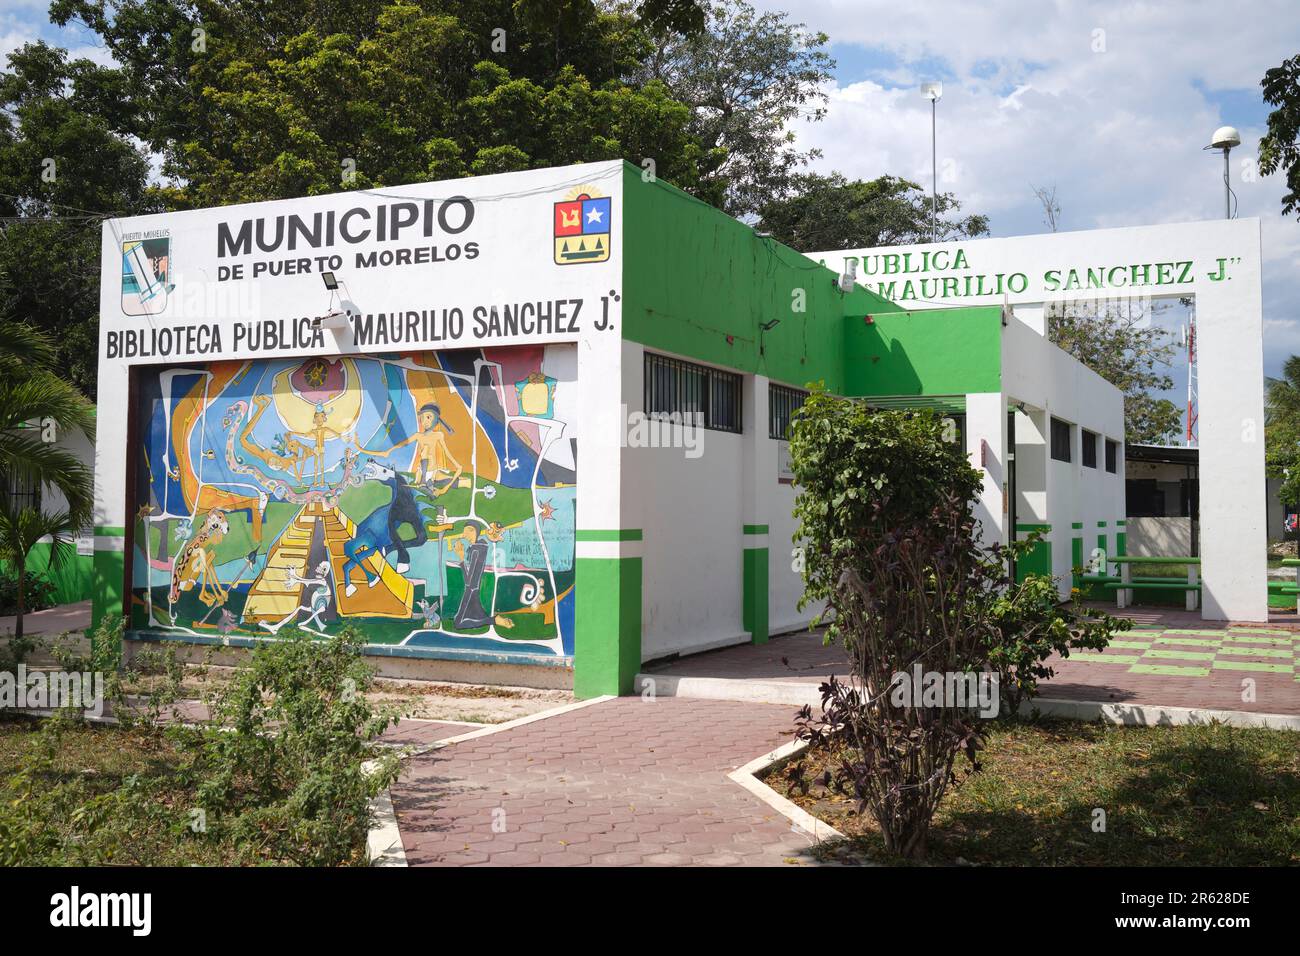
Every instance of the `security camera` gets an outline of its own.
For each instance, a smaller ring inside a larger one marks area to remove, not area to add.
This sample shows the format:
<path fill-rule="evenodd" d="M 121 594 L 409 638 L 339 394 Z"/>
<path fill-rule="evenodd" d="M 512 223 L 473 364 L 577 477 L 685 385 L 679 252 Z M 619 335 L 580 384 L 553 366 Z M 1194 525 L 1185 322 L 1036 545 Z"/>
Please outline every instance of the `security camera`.
<path fill-rule="evenodd" d="M 1237 129 L 1230 126 L 1224 126 L 1217 129 L 1213 134 L 1211 140 L 1211 148 L 1218 149 L 1232 149 L 1241 144 L 1241 138 Z"/>

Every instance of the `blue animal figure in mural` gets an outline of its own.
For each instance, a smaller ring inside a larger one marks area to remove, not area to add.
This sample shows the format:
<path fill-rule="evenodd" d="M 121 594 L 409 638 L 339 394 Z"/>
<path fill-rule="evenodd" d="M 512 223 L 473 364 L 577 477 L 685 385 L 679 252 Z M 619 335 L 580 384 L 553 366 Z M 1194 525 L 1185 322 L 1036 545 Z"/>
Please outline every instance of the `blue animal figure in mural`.
<path fill-rule="evenodd" d="M 423 546 L 428 541 L 428 534 L 412 490 L 404 478 L 393 469 L 369 458 L 360 475 L 365 479 L 380 482 L 389 488 L 392 495 L 388 503 L 378 507 L 358 525 L 352 539 L 343 546 L 348 559 L 341 571 L 346 584 L 345 593 L 350 597 L 356 590 L 356 586 L 351 580 L 352 567 L 360 567 L 365 575 L 368 587 L 374 587 L 380 579 L 365 560 L 374 552 L 386 557 L 390 550 L 396 550 L 397 559 L 394 569 L 401 574 L 410 568 L 410 548 Z M 405 540 L 400 537 L 398 530 L 403 523 L 409 523 L 416 533 L 414 538 Z"/>

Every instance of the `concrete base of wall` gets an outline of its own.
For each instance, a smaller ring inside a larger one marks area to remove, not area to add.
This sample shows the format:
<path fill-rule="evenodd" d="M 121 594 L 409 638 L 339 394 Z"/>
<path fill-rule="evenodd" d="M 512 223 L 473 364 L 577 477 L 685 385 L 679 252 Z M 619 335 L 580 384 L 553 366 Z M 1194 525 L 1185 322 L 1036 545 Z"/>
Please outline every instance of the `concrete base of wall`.
<path fill-rule="evenodd" d="M 456 682 L 482 685 L 520 687 L 539 689 L 573 690 L 573 671 L 571 667 L 541 666 L 396 657 L 366 656 L 367 662 L 372 664 L 381 678 Z M 175 649 L 179 659 L 188 663 L 208 662 L 220 666 L 239 666 L 247 662 L 250 652 L 247 648 L 202 646 L 176 641 L 164 645 Z M 159 647 L 159 642 L 126 639 L 123 643 L 123 660 L 129 662 L 138 650 L 148 647 Z"/>

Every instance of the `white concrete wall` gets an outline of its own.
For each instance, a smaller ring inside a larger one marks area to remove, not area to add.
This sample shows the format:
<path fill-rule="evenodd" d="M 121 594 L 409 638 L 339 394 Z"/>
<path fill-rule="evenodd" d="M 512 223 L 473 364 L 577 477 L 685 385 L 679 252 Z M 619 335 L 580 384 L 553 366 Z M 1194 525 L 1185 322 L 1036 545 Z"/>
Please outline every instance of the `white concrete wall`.
<path fill-rule="evenodd" d="M 1082 537 L 1085 562 L 1103 539 L 1107 557 L 1115 555 L 1117 522 L 1125 517 L 1123 442 L 1123 402 L 1121 392 L 1050 342 L 1031 326 L 1013 317 L 1003 330 L 1003 388 L 1009 402 L 1025 402 L 1028 414 L 1017 414 L 1017 444 L 1018 524 L 1042 522 L 1052 526 L 1046 537 L 1052 548 L 1052 570 L 1064 598 L 1071 586 L 1073 537 Z M 1050 420 L 1054 417 L 1071 424 L 1071 460 L 1068 464 L 1050 457 Z M 1084 467 L 1082 460 L 1082 429 L 1098 434 L 1096 468 Z M 1105 470 L 1105 439 L 1119 442 L 1115 473 Z"/>
<path fill-rule="evenodd" d="M 1192 554 L 1191 518 L 1182 517 L 1130 517 L 1127 524 L 1127 549 L 1129 554 L 1140 556 L 1186 556 Z"/>
<path fill-rule="evenodd" d="M 809 254 L 839 272 L 848 258 L 859 260 L 858 281 L 906 309 L 1009 303 L 1024 310 L 1024 322 L 1041 326 L 1042 304 L 1082 300 L 1194 296 L 1198 328 L 1199 434 L 1201 453 L 1201 514 L 1203 553 L 1203 616 L 1209 619 L 1267 621 L 1265 480 L 1263 454 L 1263 392 L 1260 220 L 1256 219 L 1220 220 Z"/>
<path fill-rule="evenodd" d="M 622 466 L 624 480 L 623 527 L 643 528 L 642 660 L 748 641 L 742 622 L 742 585 L 744 442 L 753 435 L 752 427 L 743 435 L 700 429 L 687 437 L 700 453 L 682 447 L 624 448 Z M 644 349 L 639 343 L 622 342 L 623 398 L 628 413 L 644 411 Z M 672 431 L 678 446 L 685 444 L 679 428 Z"/>

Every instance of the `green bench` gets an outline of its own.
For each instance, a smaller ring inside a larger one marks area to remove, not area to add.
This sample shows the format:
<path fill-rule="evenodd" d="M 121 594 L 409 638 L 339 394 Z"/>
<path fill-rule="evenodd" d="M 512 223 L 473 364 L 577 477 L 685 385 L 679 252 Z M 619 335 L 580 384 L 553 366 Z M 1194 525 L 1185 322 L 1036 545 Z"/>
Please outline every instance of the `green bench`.
<path fill-rule="evenodd" d="M 1297 573 L 1296 585 L 1286 586 L 1278 589 L 1277 593 L 1286 595 L 1295 594 L 1297 599 L 1296 606 L 1297 613 L 1300 613 L 1300 559 L 1284 559 L 1280 562 L 1282 567 L 1295 568 Z M 1295 588 L 1294 592 L 1290 588 Z"/>
<path fill-rule="evenodd" d="M 1108 564 L 1118 565 L 1120 570 L 1120 580 L 1103 583 L 1104 589 L 1116 591 L 1117 608 L 1124 609 L 1132 600 L 1132 592 L 1165 589 L 1183 590 L 1186 594 L 1186 610 L 1197 609 L 1202 588 L 1199 579 L 1200 558 L 1188 556 L 1147 557 L 1127 555 L 1109 558 Z M 1187 567 L 1187 577 L 1185 583 L 1176 578 L 1134 577 L 1132 570 L 1135 565 L 1139 566 L 1182 565 Z"/>

